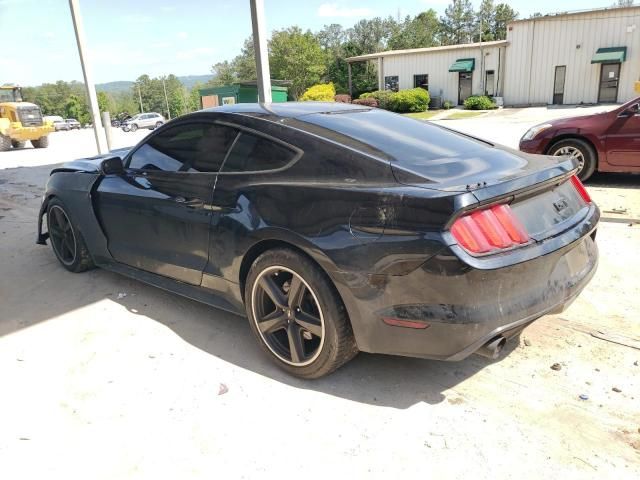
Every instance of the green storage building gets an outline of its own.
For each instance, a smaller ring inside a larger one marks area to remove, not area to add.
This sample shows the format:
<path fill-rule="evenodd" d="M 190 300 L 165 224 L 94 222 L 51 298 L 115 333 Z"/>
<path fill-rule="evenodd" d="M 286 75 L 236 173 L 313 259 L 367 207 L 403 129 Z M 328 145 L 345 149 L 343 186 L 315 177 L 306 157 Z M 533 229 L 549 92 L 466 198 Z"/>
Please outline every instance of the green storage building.
<path fill-rule="evenodd" d="M 200 89 L 199 92 L 201 99 L 202 108 L 206 108 L 238 103 L 253 103 L 258 102 L 258 92 L 256 82 L 241 82 L 230 85 Z M 272 85 L 272 102 L 287 102 L 288 92 L 287 87 L 283 86 Z"/>

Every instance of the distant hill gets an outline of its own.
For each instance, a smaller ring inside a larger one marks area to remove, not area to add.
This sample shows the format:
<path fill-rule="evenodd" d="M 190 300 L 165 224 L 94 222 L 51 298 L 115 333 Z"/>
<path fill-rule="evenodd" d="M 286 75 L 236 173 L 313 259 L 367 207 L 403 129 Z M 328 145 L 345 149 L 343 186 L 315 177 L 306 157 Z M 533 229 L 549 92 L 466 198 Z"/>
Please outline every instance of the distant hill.
<path fill-rule="evenodd" d="M 130 90 L 134 82 L 132 81 L 114 81 L 100 84 L 96 84 L 96 91 L 103 91 L 109 93 L 113 93 Z M 196 75 L 178 76 L 179 79 L 187 89 L 191 89 L 197 82 L 205 83 L 213 78 L 213 75 L 209 74 L 205 75 Z"/>

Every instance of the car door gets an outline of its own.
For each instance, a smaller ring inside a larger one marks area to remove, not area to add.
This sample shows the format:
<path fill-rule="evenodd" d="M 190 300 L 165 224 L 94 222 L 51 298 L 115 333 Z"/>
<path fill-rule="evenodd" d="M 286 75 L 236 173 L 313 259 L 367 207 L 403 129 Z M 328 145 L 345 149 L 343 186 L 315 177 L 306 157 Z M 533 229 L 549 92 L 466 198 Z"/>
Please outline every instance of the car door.
<path fill-rule="evenodd" d="M 206 272 L 214 276 L 224 277 L 224 273 L 232 269 L 232 264 L 237 261 L 243 243 L 249 239 L 252 231 L 261 228 L 261 218 L 281 218 L 282 223 L 286 223 L 282 216 L 287 214 L 278 210 L 277 205 L 281 195 L 286 195 L 286 189 L 275 185 L 268 194 L 264 192 L 273 181 L 277 182 L 278 175 L 302 155 L 302 150 L 275 138 L 252 131 L 242 130 L 232 147 L 217 178 L 212 203 L 213 212 L 209 256 L 210 260 Z M 207 280 L 216 282 L 210 275 Z"/>
<path fill-rule="evenodd" d="M 640 106 L 635 104 L 618 115 L 609 128 L 606 133 L 605 143 L 607 152 L 607 161 L 610 165 L 629 167 L 640 167 Z"/>
<path fill-rule="evenodd" d="M 201 121 L 184 121 L 176 125 L 157 131 L 136 147 L 125 159 L 125 173 L 117 176 L 106 176 L 97 188 L 96 202 L 98 215 L 107 238 L 109 252 L 116 261 L 129 266 L 196 285 L 201 284 L 202 272 L 207 263 L 212 197 L 216 175 L 228 149 L 237 135 L 237 131 L 227 126 Z"/>

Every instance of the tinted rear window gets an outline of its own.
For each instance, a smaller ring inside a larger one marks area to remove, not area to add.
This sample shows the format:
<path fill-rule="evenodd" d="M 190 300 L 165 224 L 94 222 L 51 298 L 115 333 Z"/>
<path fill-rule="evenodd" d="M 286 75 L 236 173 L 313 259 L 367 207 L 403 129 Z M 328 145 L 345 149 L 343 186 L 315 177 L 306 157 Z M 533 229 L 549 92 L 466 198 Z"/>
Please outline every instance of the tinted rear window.
<path fill-rule="evenodd" d="M 250 134 L 246 132 L 242 132 L 225 161 L 221 171 L 224 172 L 247 172 L 273 170 L 283 167 L 293 160 L 296 152 L 282 145 L 262 137 Z"/>
<path fill-rule="evenodd" d="M 328 114 L 315 114 L 300 116 L 298 120 L 338 132 L 369 146 L 373 149 L 383 153 L 389 159 L 397 161 L 402 165 L 411 166 L 419 166 L 436 159 L 452 157 L 481 148 L 485 148 L 489 145 L 421 121 L 394 114 L 378 109 L 348 113 Z"/>

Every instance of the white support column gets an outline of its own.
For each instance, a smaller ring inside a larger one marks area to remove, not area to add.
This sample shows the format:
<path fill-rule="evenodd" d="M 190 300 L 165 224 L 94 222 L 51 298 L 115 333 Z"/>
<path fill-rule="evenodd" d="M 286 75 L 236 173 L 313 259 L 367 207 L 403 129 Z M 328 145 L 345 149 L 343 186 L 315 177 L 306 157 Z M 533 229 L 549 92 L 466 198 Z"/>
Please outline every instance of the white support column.
<path fill-rule="evenodd" d="M 383 61 L 384 63 L 383 57 L 378 57 L 378 63 L 377 67 L 378 71 L 378 90 L 384 90 L 384 80 Z"/>
<path fill-rule="evenodd" d="M 257 77 L 258 97 L 259 102 L 264 103 L 270 103 L 272 99 L 270 72 L 266 34 L 264 7 L 264 0 L 250 0 L 251 15 L 256 68 Z"/>
<path fill-rule="evenodd" d="M 85 86 L 87 91 L 97 149 L 99 154 L 107 153 L 106 141 L 98 106 L 97 97 L 93 80 L 89 61 L 85 53 L 85 38 L 83 26 L 79 8 L 78 0 L 69 0 L 69 4 L 76 37 L 79 55 L 83 73 Z"/>

